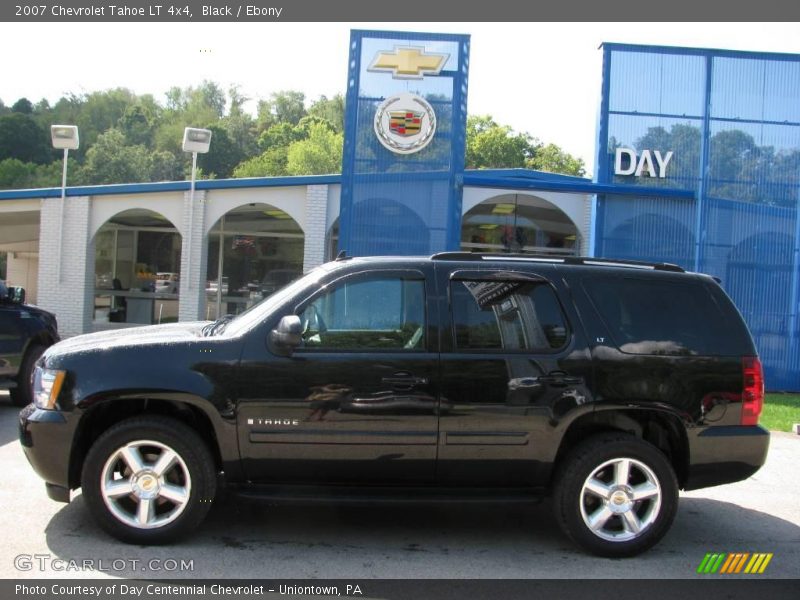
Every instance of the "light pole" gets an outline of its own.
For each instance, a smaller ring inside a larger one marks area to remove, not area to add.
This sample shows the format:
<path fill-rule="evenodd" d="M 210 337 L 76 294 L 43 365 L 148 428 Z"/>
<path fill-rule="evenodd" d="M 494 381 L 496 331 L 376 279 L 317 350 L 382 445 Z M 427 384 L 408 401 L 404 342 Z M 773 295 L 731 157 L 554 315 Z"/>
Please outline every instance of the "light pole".
<path fill-rule="evenodd" d="M 65 194 L 67 174 L 68 156 L 69 149 L 78 149 L 79 145 L 79 138 L 78 127 L 73 125 L 51 125 L 51 139 L 53 148 L 58 149 L 63 149 L 63 160 L 61 194 L 60 217 L 58 244 L 58 257 L 57 270 L 58 282 L 61 283 L 62 279 L 62 263 L 63 241 L 64 216 Z"/>
<path fill-rule="evenodd" d="M 212 130 L 185 127 L 182 147 L 184 152 L 192 152 L 192 164 L 190 194 L 190 210 L 189 239 L 187 257 L 187 272 L 186 277 L 189 288 L 194 287 L 191 275 L 193 236 L 193 226 L 194 198 L 197 162 L 197 154 L 209 152 Z"/>

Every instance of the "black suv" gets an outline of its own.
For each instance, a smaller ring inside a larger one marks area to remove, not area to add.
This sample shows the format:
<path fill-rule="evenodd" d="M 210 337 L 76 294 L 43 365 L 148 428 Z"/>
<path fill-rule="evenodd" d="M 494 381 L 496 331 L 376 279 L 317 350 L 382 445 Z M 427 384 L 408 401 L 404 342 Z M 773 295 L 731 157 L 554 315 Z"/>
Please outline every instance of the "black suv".
<path fill-rule="evenodd" d="M 31 384 L 34 365 L 46 348 L 59 340 L 55 315 L 38 308 L 25 304 L 25 292 L 23 288 L 15 287 L 8 288 L 4 282 L 0 280 L 0 389 L 5 389 L 9 391 L 12 403 L 17 406 L 25 406 L 31 402 Z"/>
<path fill-rule="evenodd" d="M 186 323 L 83 335 L 49 348 L 35 374 L 34 403 L 20 414 L 20 436 L 26 455 L 55 500 L 69 501 L 70 490 L 81 486 L 88 509 L 107 532 L 129 543 L 163 543 L 189 532 L 203 520 L 221 484 L 249 495 L 295 502 L 344 497 L 372 502 L 414 498 L 426 501 L 471 497 L 493 502 L 520 501 L 551 493 L 558 523 L 573 540 L 593 553 L 610 556 L 634 555 L 653 545 L 667 532 L 677 509 L 678 491 L 738 481 L 755 473 L 765 461 L 770 435 L 757 424 L 763 401 L 763 371 L 743 319 L 715 279 L 666 264 L 624 263 L 601 259 L 443 253 L 427 258 L 340 258 L 309 273 L 242 314 L 209 323 Z"/>

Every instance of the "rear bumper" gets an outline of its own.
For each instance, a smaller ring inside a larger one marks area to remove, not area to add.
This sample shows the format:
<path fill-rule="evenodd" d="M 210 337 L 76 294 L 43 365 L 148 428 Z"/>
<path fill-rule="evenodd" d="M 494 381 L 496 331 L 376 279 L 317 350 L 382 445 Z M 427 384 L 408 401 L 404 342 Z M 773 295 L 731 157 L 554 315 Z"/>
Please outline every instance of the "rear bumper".
<path fill-rule="evenodd" d="M 58 411 L 37 409 L 31 404 L 24 408 L 19 414 L 19 437 L 25 455 L 35 472 L 55 491 L 59 488 L 69 490 L 69 450 L 72 446 L 73 429 L 64 414 Z M 57 499 L 63 500 L 63 493 L 56 493 Z M 48 495 L 53 496 L 48 488 Z"/>
<path fill-rule="evenodd" d="M 767 430 L 760 426 L 717 426 L 699 428 L 688 431 L 689 451 L 689 465 L 687 481 L 684 486 L 684 490 L 690 490 L 730 483 L 746 479 L 759 470 L 766 460 L 770 436 Z"/>

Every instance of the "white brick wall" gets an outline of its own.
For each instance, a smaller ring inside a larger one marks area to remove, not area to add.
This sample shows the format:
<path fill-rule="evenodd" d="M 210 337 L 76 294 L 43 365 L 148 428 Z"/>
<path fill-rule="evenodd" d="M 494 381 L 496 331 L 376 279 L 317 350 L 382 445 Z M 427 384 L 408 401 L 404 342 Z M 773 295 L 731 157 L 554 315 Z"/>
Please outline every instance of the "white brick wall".
<path fill-rule="evenodd" d="M 205 232 L 206 191 L 195 190 L 194 197 L 194 207 L 192 211 L 190 191 L 184 194 L 183 205 L 181 268 L 181 273 L 179 305 L 179 321 L 194 321 L 205 318 L 205 287 L 207 264 L 208 241 Z"/>
<path fill-rule="evenodd" d="M 38 256 L 31 256 L 26 252 L 18 252 L 10 251 L 7 256 L 7 264 L 6 283 L 10 286 L 20 286 L 26 289 L 26 302 L 33 304 L 38 304 Z"/>
<path fill-rule="evenodd" d="M 89 233 L 91 197 L 68 197 L 63 206 L 63 220 L 61 198 L 43 199 L 40 219 L 38 305 L 56 315 L 62 337 L 68 337 L 89 331 L 94 303 L 94 253 Z M 59 229 L 61 229 L 62 243 L 59 251 Z"/>
<path fill-rule="evenodd" d="M 320 265 L 325 261 L 325 247 L 327 228 L 328 185 L 308 185 L 306 192 L 306 216 L 305 221 L 304 258 L 303 271 L 307 272 Z"/>

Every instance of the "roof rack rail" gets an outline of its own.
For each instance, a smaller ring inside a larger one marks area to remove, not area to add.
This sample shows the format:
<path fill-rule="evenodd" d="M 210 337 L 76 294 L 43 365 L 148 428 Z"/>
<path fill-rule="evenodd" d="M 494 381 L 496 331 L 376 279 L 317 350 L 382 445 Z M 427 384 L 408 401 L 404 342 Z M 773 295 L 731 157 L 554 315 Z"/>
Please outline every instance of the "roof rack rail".
<path fill-rule="evenodd" d="M 449 251 L 434 254 L 431 260 L 470 261 L 499 260 L 525 260 L 533 262 L 540 262 L 559 263 L 575 265 L 617 266 L 639 268 L 644 268 L 656 270 L 682 273 L 686 270 L 676 264 L 661 262 L 651 262 L 635 260 L 598 257 L 572 256 L 541 254 L 489 253 L 481 253 L 458 251 Z"/>

